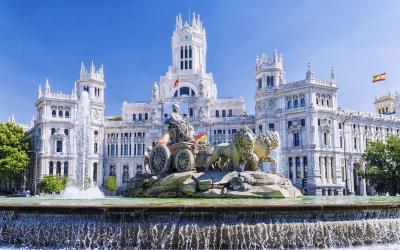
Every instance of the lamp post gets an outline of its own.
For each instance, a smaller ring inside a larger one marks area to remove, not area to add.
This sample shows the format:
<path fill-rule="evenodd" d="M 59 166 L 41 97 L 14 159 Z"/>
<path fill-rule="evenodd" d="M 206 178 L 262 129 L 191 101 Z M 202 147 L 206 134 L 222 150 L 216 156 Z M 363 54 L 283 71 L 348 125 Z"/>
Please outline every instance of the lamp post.
<path fill-rule="evenodd" d="M 338 111 L 337 116 L 339 120 L 342 124 L 342 128 L 343 144 L 343 149 L 345 165 L 345 174 L 346 172 L 345 179 L 345 195 L 349 195 L 350 193 L 349 186 L 348 171 L 347 158 L 346 145 L 345 128 L 346 122 L 353 118 L 353 114 L 351 113 L 347 113 L 343 110 L 340 108 L 338 108 Z"/>

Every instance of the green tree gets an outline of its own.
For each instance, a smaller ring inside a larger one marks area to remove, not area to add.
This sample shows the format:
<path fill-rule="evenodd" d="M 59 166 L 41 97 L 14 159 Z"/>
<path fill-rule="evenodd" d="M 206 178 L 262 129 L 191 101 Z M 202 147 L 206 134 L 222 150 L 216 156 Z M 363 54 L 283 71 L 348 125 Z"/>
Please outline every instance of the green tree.
<path fill-rule="evenodd" d="M 44 176 L 40 181 L 38 184 L 38 187 L 42 192 L 50 194 L 59 192 L 64 189 L 63 180 L 54 176 Z"/>
<path fill-rule="evenodd" d="M 363 176 L 375 187 L 376 191 L 380 193 L 384 193 L 389 192 L 390 195 L 395 195 L 400 193 L 400 138 L 392 135 L 384 142 L 383 141 L 369 142 L 363 156 L 368 163 L 365 172 L 359 173 Z"/>
<path fill-rule="evenodd" d="M 20 177 L 22 172 L 27 168 L 30 162 L 30 159 L 28 155 L 29 143 L 29 136 L 24 132 L 22 127 L 14 123 L 0 123 L 0 178 L 4 180 L 9 180 L 14 179 Z"/>
<path fill-rule="evenodd" d="M 116 191 L 117 190 L 117 186 L 116 179 L 114 176 L 108 176 L 106 179 L 106 190 L 110 193 L 112 193 Z"/>

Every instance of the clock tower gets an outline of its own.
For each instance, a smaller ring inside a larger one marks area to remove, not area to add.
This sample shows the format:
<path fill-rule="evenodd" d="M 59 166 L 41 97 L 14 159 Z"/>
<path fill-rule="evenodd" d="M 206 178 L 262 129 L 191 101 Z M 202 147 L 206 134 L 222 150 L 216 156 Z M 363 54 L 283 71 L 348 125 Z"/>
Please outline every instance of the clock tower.
<path fill-rule="evenodd" d="M 206 53 L 207 47 L 205 30 L 201 21 L 200 16 L 193 13 L 193 17 L 191 20 L 191 24 L 187 23 L 188 22 L 183 23 L 180 13 L 176 18 L 176 24 L 174 32 L 172 38 L 172 50 L 173 66 L 173 70 L 182 74 L 190 74 L 197 73 L 206 72 Z"/>
<path fill-rule="evenodd" d="M 212 74 L 206 71 L 206 54 L 207 50 L 206 35 L 206 31 L 200 18 L 200 16 L 193 13 L 191 20 L 183 22 L 180 13 L 176 18 L 176 23 L 171 42 L 172 52 L 172 65 L 169 66 L 166 74 L 160 77 L 160 99 L 173 99 L 177 102 L 176 98 L 202 98 L 208 100 L 217 98 L 217 88 L 214 82 Z"/>

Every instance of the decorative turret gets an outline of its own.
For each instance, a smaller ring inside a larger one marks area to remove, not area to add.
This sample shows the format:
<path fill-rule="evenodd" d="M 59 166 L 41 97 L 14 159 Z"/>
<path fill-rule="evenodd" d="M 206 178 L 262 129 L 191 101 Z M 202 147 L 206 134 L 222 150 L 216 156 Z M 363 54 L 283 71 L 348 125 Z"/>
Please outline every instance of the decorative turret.
<path fill-rule="evenodd" d="M 15 114 L 11 114 L 11 115 L 8 120 L 9 123 L 14 123 L 15 125 L 16 121 L 14 115 Z"/>
<path fill-rule="evenodd" d="M 257 56 L 256 61 L 256 73 L 257 91 L 265 89 L 269 89 L 277 87 L 284 83 L 284 74 L 285 74 L 283 66 L 283 58 L 282 54 L 278 55 L 278 52 L 275 50 L 273 54 L 270 58 L 264 53 L 261 54 L 261 56 Z"/>
<path fill-rule="evenodd" d="M 336 82 L 336 76 L 334 67 L 332 67 L 331 70 L 331 80 L 332 82 Z"/>
<path fill-rule="evenodd" d="M 93 80 L 101 82 L 104 82 L 104 72 L 102 64 L 99 69 L 99 70 L 96 71 L 93 61 L 92 60 L 91 65 L 88 73 L 87 69 L 82 61 L 81 65 L 80 76 L 80 80 Z"/>
<path fill-rule="evenodd" d="M 311 67 L 311 65 L 312 64 L 308 63 L 306 74 L 306 79 L 310 80 L 314 80 L 315 79 L 315 75 Z"/>

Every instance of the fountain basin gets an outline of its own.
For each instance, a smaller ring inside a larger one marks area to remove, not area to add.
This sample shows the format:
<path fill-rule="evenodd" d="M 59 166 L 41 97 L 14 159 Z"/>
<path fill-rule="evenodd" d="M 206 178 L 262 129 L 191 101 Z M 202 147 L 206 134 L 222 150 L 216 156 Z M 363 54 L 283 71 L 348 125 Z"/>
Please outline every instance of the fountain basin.
<path fill-rule="evenodd" d="M 167 199 L 141 199 L 115 198 L 86 201 L 76 200 L 7 199 L 0 199 L 0 244 L 7 245 L 31 247 L 55 247 L 66 248 L 70 247 L 109 248 L 229 248 L 234 249 L 290 247 L 296 248 L 307 247 L 344 247 L 377 244 L 397 244 L 400 240 L 400 199 L 396 197 L 387 197 L 353 198 L 349 197 L 329 198 L 306 197 L 302 199 Z"/>

